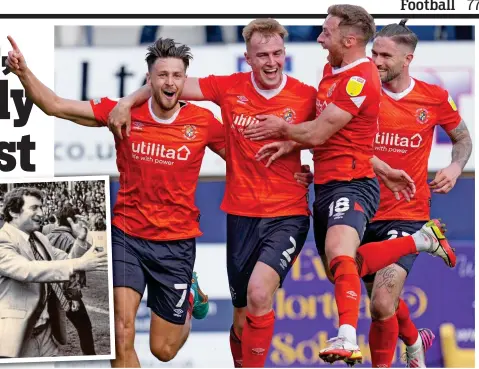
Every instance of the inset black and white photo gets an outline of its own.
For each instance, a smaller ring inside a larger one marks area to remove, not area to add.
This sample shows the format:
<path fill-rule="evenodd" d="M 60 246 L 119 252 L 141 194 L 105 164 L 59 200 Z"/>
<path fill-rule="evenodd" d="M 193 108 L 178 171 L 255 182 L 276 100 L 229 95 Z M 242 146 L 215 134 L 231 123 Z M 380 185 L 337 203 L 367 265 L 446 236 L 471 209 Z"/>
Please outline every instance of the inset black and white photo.
<path fill-rule="evenodd" d="M 66 177 L 47 180 L 25 180 L 21 183 L 4 181 L 0 187 L 0 362 L 54 361 L 69 360 L 103 360 L 112 358 L 114 345 L 111 276 L 109 184 L 108 177 Z"/>

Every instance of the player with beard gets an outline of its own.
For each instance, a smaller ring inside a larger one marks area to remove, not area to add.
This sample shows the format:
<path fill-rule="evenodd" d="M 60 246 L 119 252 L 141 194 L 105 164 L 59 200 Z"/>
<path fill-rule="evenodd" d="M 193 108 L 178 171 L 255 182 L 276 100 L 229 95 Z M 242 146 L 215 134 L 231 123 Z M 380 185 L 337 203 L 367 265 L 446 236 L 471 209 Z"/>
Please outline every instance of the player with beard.
<path fill-rule="evenodd" d="M 456 106 L 449 93 L 440 87 L 410 77 L 409 69 L 418 40 L 417 36 L 405 25 L 406 20 L 402 20 L 399 24 L 391 24 L 381 29 L 376 36 L 372 48 L 372 59 L 378 68 L 382 83 L 382 94 L 379 118 L 379 132 L 375 142 L 375 155 L 395 167 L 401 167 L 411 175 L 417 187 L 416 196 L 409 202 L 395 200 L 381 183 L 380 192 L 380 205 L 378 211 L 367 228 L 362 243 L 381 241 L 386 239 L 406 236 L 419 230 L 430 217 L 430 189 L 439 194 L 448 193 L 454 186 L 472 152 L 472 141 L 465 122 L 461 119 Z M 370 307 L 372 320 L 369 336 L 369 341 L 373 367 L 391 367 L 398 335 L 406 344 L 407 367 L 425 367 L 425 352 L 431 345 L 435 335 L 428 329 L 417 329 L 411 319 L 407 305 L 400 297 L 403 286 L 418 254 L 412 254 L 402 258 L 377 273 L 363 278 L 366 283 L 371 299 Z M 428 188 L 427 182 L 428 162 L 435 128 L 438 124 L 447 132 L 453 143 L 451 164 L 438 172 Z M 401 151 L 394 150 L 396 141 L 388 137 L 401 137 L 401 141 L 419 139 L 419 145 L 401 145 Z"/>
<path fill-rule="evenodd" d="M 339 316 L 339 335 L 328 341 L 328 346 L 320 351 L 320 357 L 327 362 L 342 360 L 351 365 L 362 361 L 362 355 L 357 344 L 356 332 L 361 292 L 360 274 L 372 269 L 392 258 L 393 262 L 401 256 L 421 250 L 440 253 L 449 266 L 455 265 L 455 256 L 441 231 L 439 221 L 430 221 L 411 237 L 389 241 L 398 245 L 389 244 L 394 253 L 385 248 L 377 251 L 377 243 L 362 250 L 357 264 L 355 258 L 367 224 L 376 213 L 379 203 L 379 184 L 373 167 L 374 157 L 373 142 L 377 134 L 381 84 L 377 69 L 373 62 L 366 57 L 366 45 L 376 32 L 373 18 L 361 7 L 353 5 L 334 5 L 329 8 L 318 42 L 329 51 L 328 63 L 324 68 L 323 77 L 319 85 L 316 103 L 316 119 L 300 124 L 290 125 L 272 115 L 260 117 L 261 122 L 249 126 L 245 132 L 245 137 L 255 141 L 275 138 L 291 140 L 295 143 L 275 143 L 265 145 L 259 156 L 262 160 L 264 152 L 279 150 L 274 154 L 273 161 L 284 154 L 290 155 L 294 148 L 314 148 L 315 181 L 314 226 L 316 245 L 325 265 L 334 278 L 336 302 Z"/>
<path fill-rule="evenodd" d="M 224 158 L 224 128 L 208 110 L 178 100 L 186 81 L 186 70 L 192 55 L 186 45 L 177 46 L 172 39 L 159 39 L 149 50 L 146 60 L 148 65 L 147 82 L 153 96 L 132 110 L 133 129 L 128 138 L 116 137 L 117 163 L 120 174 L 120 188 L 114 210 L 113 229 L 113 245 L 115 300 L 116 348 L 117 357 L 112 366 L 138 366 L 139 362 L 134 349 L 135 317 L 146 283 L 148 287 L 148 305 L 153 311 L 150 332 L 150 349 L 160 361 L 169 361 L 174 357 L 189 335 L 191 312 L 186 314 L 189 298 L 193 317 L 203 319 L 208 311 L 207 297 L 200 291 L 194 272 L 192 287 L 194 293 L 189 292 L 195 255 L 195 238 L 201 235 L 198 225 L 200 213 L 194 204 L 194 194 L 206 145 Z M 27 67 L 24 59 L 13 40 L 9 38 L 14 50 L 9 53 L 7 64 L 20 79 L 30 99 L 46 113 L 87 126 L 103 126 L 116 103 L 106 98 L 84 102 L 63 99 L 57 96 L 37 79 Z M 297 167 L 291 177 L 294 184 L 290 184 L 297 192 L 305 193 L 313 178 L 308 168 Z"/>
<path fill-rule="evenodd" d="M 245 59 L 252 68 L 252 72 L 220 76 L 213 75 L 203 78 L 188 78 L 180 98 L 188 100 L 208 100 L 220 105 L 226 133 L 226 189 L 221 208 L 227 213 L 227 271 L 234 309 L 233 323 L 230 334 L 230 343 L 235 366 L 264 367 L 274 330 L 273 296 L 290 270 L 292 264 L 304 245 L 310 225 L 306 188 L 295 181 L 294 173 L 300 171 L 301 165 L 299 152 L 284 157 L 278 165 L 270 169 L 255 160 L 255 155 L 260 146 L 243 137 L 244 128 L 255 121 L 260 114 L 276 114 L 291 124 L 313 118 L 316 89 L 282 73 L 285 60 L 284 38 L 287 34 L 286 29 L 273 19 L 257 19 L 244 28 L 243 33 L 246 44 Z M 117 117 L 112 115 L 112 130 L 118 134 L 126 119 L 129 133 L 129 108 L 142 103 L 150 96 L 150 88 L 146 87 L 119 101 Z"/>
<path fill-rule="evenodd" d="M 235 74 L 228 76 L 211 76 L 204 78 L 188 78 L 181 97 L 190 100 L 211 100 L 220 106 L 225 124 L 227 157 L 226 190 L 222 207 L 228 215 L 227 232 L 227 264 L 229 281 L 234 308 L 233 326 L 230 331 L 230 345 L 235 367 L 264 367 L 274 328 L 274 314 L 272 307 L 274 293 L 281 284 L 304 243 L 309 226 L 306 192 L 294 183 L 293 174 L 300 166 L 299 152 L 284 157 L 274 166 L 267 170 L 264 164 L 257 161 L 255 155 L 261 145 L 244 137 L 245 128 L 270 114 L 277 116 L 286 124 L 292 126 L 305 119 L 312 119 L 315 113 L 316 90 L 283 73 L 285 58 L 284 38 L 287 32 L 277 21 L 270 19 L 256 19 L 244 28 L 243 34 L 246 44 L 246 60 L 253 72 Z M 140 104 L 150 96 L 150 87 L 145 87 L 121 100 L 111 115 L 110 127 L 119 137 L 125 124 L 127 136 L 130 131 L 129 111 L 130 107 Z M 363 264 L 362 271 L 377 270 L 395 261 L 388 256 L 391 260 L 382 264 L 371 262 Z M 390 184 L 407 182 L 404 172 L 390 170 L 398 175 Z M 414 243 L 409 243 L 410 252 L 417 252 Z M 376 245 L 372 244 L 367 247 L 376 251 Z M 402 186 L 397 192 L 407 193 Z"/>
<path fill-rule="evenodd" d="M 148 66 L 147 81 L 154 95 L 131 112 L 134 125 L 130 136 L 123 140 L 116 139 L 117 161 L 120 185 L 112 222 L 112 239 L 116 348 L 116 359 L 111 361 L 113 367 L 136 367 L 140 364 L 134 348 L 135 318 L 144 290 L 148 285 L 148 306 L 151 310 L 150 351 L 161 361 L 170 361 L 188 338 L 191 324 L 191 315 L 199 319 L 205 318 L 208 308 L 208 300 L 199 288 L 196 276 L 193 272 L 196 248 L 195 238 L 202 234 L 199 228 L 199 212 L 194 203 L 194 195 L 206 146 L 224 157 L 224 128 L 209 110 L 178 100 L 186 80 L 186 71 L 192 56 L 188 46 L 178 46 L 172 39 L 160 39 L 148 48 L 146 60 Z M 117 103 L 106 98 L 83 102 L 61 98 L 40 82 L 28 68 L 24 58 L 15 42 L 9 37 L 13 50 L 8 53 L 7 65 L 19 78 L 29 98 L 45 113 L 89 127 L 106 126 L 109 113 Z"/>

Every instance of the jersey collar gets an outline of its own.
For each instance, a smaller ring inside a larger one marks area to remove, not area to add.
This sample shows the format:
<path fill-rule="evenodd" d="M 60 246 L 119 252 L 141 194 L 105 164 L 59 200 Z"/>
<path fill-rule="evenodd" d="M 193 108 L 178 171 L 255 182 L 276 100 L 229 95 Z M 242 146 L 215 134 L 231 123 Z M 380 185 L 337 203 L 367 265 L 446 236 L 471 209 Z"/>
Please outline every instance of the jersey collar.
<path fill-rule="evenodd" d="M 149 111 L 151 116 L 155 122 L 163 124 L 170 124 L 174 122 L 178 116 L 180 112 L 180 111 L 187 103 L 180 101 L 180 108 L 175 112 L 171 118 L 167 119 L 162 119 L 156 116 L 153 111 L 152 108 L 152 96 L 148 101 L 148 105 Z"/>
<path fill-rule="evenodd" d="M 266 99 L 268 100 L 276 96 L 282 91 L 286 84 L 287 80 L 287 75 L 283 73 L 282 76 L 282 80 L 281 84 L 278 88 L 269 90 L 264 90 L 259 88 L 256 83 L 254 79 L 253 72 L 250 73 L 251 79 L 253 86 L 256 91 L 257 92 Z"/>
<path fill-rule="evenodd" d="M 338 74 L 342 72 L 346 71 L 362 63 L 368 62 L 370 61 L 366 56 L 365 58 L 361 58 L 357 60 L 352 63 L 348 64 L 343 67 L 337 68 L 332 68 L 332 74 Z"/>
<path fill-rule="evenodd" d="M 386 89 L 385 87 L 382 87 L 382 89 L 388 96 L 394 100 L 398 101 L 408 95 L 413 89 L 415 85 L 415 80 L 412 78 L 410 78 L 410 86 L 401 92 L 396 93 Z"/>

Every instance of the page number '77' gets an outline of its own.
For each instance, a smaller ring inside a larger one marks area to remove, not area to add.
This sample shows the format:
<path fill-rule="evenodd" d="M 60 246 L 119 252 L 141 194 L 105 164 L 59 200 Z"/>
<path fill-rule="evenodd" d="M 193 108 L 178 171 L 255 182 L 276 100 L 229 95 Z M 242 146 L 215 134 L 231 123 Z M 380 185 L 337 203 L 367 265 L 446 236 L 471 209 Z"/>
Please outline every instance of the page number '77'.
<path fill-rule="evenodd" d="M 478 11 L 479 9 L 479 0 L 468 0 L 469 2 L 469 11 L 473 10 L 472 9 L 472 6 L 474 2 L 476 5 L 475 10 Z"/>

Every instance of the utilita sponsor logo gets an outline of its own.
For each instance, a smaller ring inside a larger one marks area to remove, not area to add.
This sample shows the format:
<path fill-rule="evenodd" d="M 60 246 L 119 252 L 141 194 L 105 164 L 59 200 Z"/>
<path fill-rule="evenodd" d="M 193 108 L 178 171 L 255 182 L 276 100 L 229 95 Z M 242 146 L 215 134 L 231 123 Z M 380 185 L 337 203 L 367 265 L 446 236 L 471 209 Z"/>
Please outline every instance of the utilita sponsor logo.
<path fill-rule="evenodd" d="M 401 134 L 393 133 L 377 132 L 374 143 L 375 145 L 375 150 L 386 152 L 390 152 L 407 153 L 407 148 L 419 148 L 423 140 L 421 135 L 417 133 L 410 137 L 399 135 Z"/>
<path fill-rule="evenodd" d="M 143 141 L 139 143 L 132 142 L 132 151 L 137 154 L 153 156 L 154 157 L 164 158 L 166 159 L 187 160 L 191 152 L 188 147 L 184 145 L 177 149 L 169 148 L 162 144 L 146 142 Z"/>
<path fill-rule="evenodd" d="M 242 114 L 240 115 L 233 114 L 233 123 L 232 128 L 244 129 L 245 128 L 251 124 L 254 124 L 259 123 L 259 120 L 253 117 Z"/>

